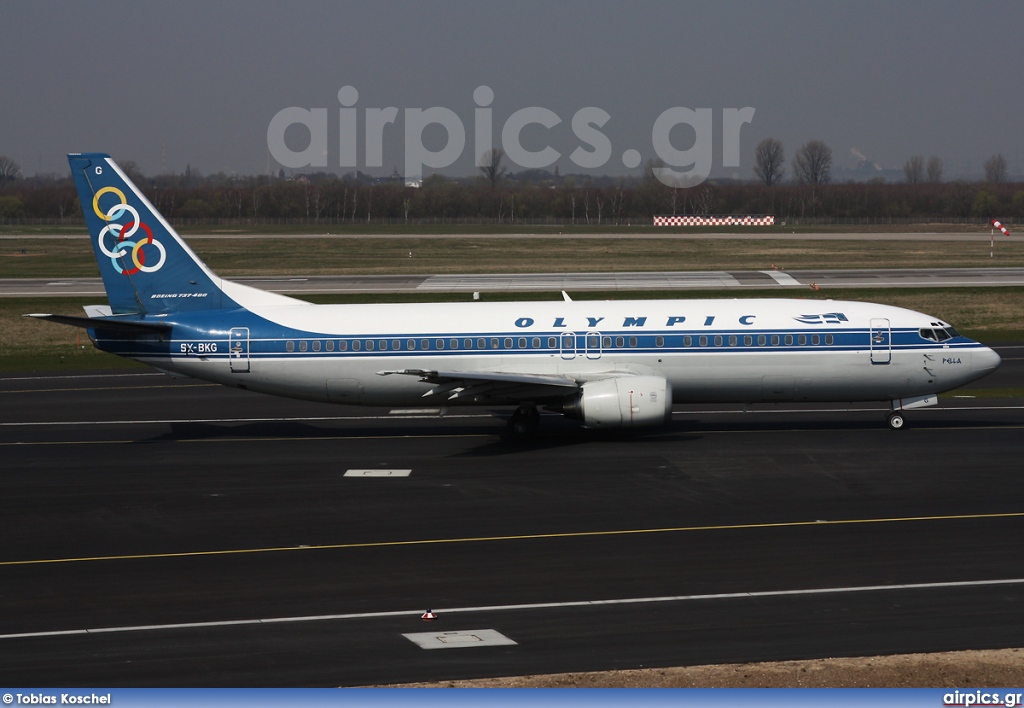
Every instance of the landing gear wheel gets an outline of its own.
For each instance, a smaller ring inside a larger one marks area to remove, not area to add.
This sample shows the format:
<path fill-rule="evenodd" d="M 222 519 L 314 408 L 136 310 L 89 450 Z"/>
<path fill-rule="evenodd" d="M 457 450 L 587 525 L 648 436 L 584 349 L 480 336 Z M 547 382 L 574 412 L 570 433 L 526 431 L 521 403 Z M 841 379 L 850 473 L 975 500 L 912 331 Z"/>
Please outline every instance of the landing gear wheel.
<path fill-rule="evenodd" d="M 899 430 L 904 428 L 905 424 L 905 420 L 901 412 L 892 412 L 888 418 L 888 424 L 891 430 Z"/>
<path fill-rule="evenodd" d="M 539 413 L 535 406 L 522 406 L 517 409 L 508 422 L 507 430 L 509 435 L 513 440 L 520 441 L 525 441 L 531 439 L 536 433 L 539 423 Z"/>

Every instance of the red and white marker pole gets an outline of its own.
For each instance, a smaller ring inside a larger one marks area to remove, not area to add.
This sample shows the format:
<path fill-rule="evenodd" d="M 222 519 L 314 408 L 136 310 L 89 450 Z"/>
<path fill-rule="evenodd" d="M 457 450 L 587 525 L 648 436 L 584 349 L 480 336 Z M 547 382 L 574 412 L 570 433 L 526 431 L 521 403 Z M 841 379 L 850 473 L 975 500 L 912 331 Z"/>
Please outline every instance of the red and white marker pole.
<path fill-rule="evenodd" d="M 990 257 L 994 257 L 994 235 L 995 229 L 999 229 L 1005 236 L 1009 236 L 1010 232 L 997 220 L 993 219 L 991 223 L 992 227 L 990 235 Z"/>

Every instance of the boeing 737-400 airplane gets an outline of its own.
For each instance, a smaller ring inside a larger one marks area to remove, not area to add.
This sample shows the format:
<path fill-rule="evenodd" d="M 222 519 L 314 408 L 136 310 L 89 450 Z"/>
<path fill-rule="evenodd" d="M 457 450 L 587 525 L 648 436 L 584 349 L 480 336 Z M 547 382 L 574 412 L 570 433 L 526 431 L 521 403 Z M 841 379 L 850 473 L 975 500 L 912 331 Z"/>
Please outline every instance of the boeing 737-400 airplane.
<path fill-rule="evenodd" d="M 69 154 L 69 160 L 110 305 L 85 308 L 87 317 L 37 314 L 31 316 L 86 328 L 97 348 L 146 363 L 158 369 L 248 390 L 317 401 L 386 406 L 517 405 L 509 424 L 513 435 L 527 436 L 537 428 L 539 406 L 580 420 L 590 428 L 637 428 L 662 424 L 670 418 L 673 405 L 708 402 L 817 401 L 889 401 L 889 426 L 902 428 L 904 410 L 936 404 L 936 395 L 990 373 L 1000 365 L 999 355 L 931 316 L 891 306 L 858 302 L 774 299 L 578 301 L 496 303 L 317 305 L 224 280 L 212 273 L 107 154 Z"/>

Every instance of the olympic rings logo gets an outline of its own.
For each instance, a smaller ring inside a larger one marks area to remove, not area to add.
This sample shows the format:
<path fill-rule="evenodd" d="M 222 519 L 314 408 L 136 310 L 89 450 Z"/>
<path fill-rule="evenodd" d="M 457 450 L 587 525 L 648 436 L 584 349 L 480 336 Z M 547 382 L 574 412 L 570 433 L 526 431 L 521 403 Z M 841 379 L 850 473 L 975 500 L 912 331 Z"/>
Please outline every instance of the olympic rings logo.
<path fill-rule="evenodd" d="M 116 187 L 107 186 L 100 189 L 94 195 L 92 206 L 97 216 L 104 221 L 115 222 L 127 213 L 132 219 L 123 224 L 109 223 L 99 232 L 98 245 L 103 254 L 110 258 L 114 268 L 123 275 L 129 276 L 140 272 L 151 273 L 159 270 L 166 262 L 166 250 L 160 242 L 154 239 L 151 228 L 140 220 L 137 210 L 128 204 L 124 193 Z M 120 200 L 104 213 L 100 206 L 100 198 L 106 194 L 113 194 Z M 154 265 L 147 265 L 144 247 L 150 245 L 155 247 L 159 254 L 159 259 Z M 130 253 L 134 268 L 125 269 L 120 260 Z M 114 250 L 109 250 L 105 242 L 108 233 L 114 236 Z M 135 241 L 129 239 L 137 233 L 140 228 L 145 232 L 146 237 Z"/>

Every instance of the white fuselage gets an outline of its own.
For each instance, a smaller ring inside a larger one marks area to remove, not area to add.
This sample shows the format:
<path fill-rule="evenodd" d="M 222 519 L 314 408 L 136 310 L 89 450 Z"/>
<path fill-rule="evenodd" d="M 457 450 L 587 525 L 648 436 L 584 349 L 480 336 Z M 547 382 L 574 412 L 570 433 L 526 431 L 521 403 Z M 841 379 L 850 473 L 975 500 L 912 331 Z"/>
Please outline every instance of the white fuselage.
<path fill-rule="evenodd" d="M 429 384 L 408 376 L 383 376 L 379 372 L 411 369 L 567 376 L 579 383 L 629 374 L 663 377 L 671 384 L 674 402 L 830 401 L 891 400 L 924 396 L 955 388 L 994 370 L 1000 358 L 988 348 L 958 335 L 941 342 L 920 336 L 921 329 L 949 327 L 927 315 L 886 305 L 838 301 L 766 299 L 719 299 L 427 304 L 249 306 L 247 310 L 206 313 L 197 322 L 182 314 L 166 318 L 174 327 L 168 355 L 122 352 L 164 369 L 233 386 L 304 399 L 376 405 L 432 405 Z"/>

